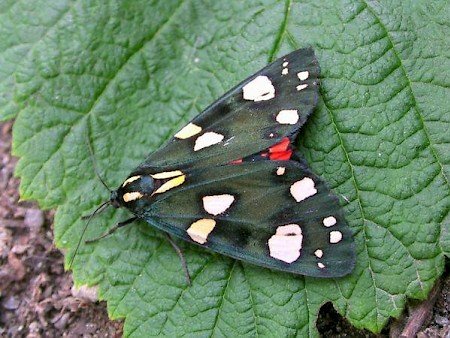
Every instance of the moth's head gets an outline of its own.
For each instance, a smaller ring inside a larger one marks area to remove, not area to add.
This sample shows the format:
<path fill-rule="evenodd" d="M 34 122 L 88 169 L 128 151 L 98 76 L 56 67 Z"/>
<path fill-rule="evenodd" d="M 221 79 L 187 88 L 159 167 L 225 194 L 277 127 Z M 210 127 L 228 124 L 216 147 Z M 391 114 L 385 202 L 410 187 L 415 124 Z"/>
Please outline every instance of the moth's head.
<path fill-rule="evenodd" d="M 117 190 L 115 191 L 111 191 L 110 200 L 110 205 L 114 207 L 114 208 L 118 208 L 122 207 L 122 203 L 120 201 L 122 197 L 119 197 L 119 194 Z"/>
<path fill-rule="evenodd" d="M 137 176 L 132 176 L 126 179 L 122 185 L 115 191 L 111 192 L 110 200 L 110 204 L 115 208 L 126 207 L 133 203 L 137 202 L 145 196 L 149 196 L 153 193 L 154 189 L 154 180 L 151 176 L 147 175 L 135 175 Z"/>

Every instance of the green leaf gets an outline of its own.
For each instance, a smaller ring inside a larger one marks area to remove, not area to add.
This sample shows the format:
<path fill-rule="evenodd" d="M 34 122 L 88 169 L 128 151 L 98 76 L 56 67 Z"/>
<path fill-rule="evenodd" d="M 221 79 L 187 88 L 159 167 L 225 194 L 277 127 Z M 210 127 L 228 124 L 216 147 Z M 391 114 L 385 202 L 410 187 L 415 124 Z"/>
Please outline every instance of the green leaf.
<path fill-rule="evenodd" d="M 297 2 L 263 1 L 259 2 L 186 0 L 160 2 L 110 1 L 106 6 L 94 1 L 57 2 L 43 0 L 39 2 L 7 1 L 0 6 L 1 85 L 0 118 L 17 115 L 13 138 L 14 153 L 21 158 L 16 171 L 21 178 L 21 198 L 38 200 L 42 208 L 56 208 L 55 231 L 57 245 L 66 250 L 68 263 L 85 224 L 79 217 L 109 198 L 94 173 L 85 140 L 89 132 L 98 164 L 106 182 L 116 188 L 128 173 L 172 134 L 225 91 L 277 57 L 295 49 L 311 45 L 315 48 L 322 70 L 321 102 L 301 135 L 301 149 L 314 171 L 323 177 L 342 198 L 347 217 L 355 235 L 358 254 L 356 270 L 348 277 L 334 280 L 315 279 L 274 272 L 235 261 L 181 242 L 193 279 L 193 286 L 187 288 L 177 255 L 161 235 L 143 222 L 119 230 L 114 235 L 93 244 L 82 244 L 73 266 L 76 284 L 98 284 L 100 297 L 107 300 L 111 318 L 126 317 L 124 335 L 133 337 L 155 335 L 238 336 L 318 336 L 314 323 L 321 305 L 329 301 L 357 327 L 379 332 L 391 316 L 400 316 L 407 298 L 424 298 L 443 270 L 444 256 L 450 252 L 449 212 L 450 208 L 449 89 L 450 5 L 444 1 L 367 1 Z M 93 220 L 84 238 L 96 237 L 116 223 L 129 217 L 126 211 L 109 210 Z"/>
<path fill-rule="evenodd" d="M 35 57 L 35 51 L 42 50 L 53 37 L 54 32 L 61 28 L 59 23 L 63 20 L 65 15 L 70 9 L 70 1 L 60 1 L 36 0 L 30 1 L 2 0 L 0 6 L 0 121 L 15 117 L 20 109 L 22 102 L 27 100 L 34 92 L 38 91 L 49 74 L 41 71 L 42 69 L 32 67 L 27 63 Z M 24 92 L 20 92 L 20 86 L 15 86 L 22 75 L 28 76 L 31 81 Z M 20 74 L 24 72 L 30 74 Z"/>

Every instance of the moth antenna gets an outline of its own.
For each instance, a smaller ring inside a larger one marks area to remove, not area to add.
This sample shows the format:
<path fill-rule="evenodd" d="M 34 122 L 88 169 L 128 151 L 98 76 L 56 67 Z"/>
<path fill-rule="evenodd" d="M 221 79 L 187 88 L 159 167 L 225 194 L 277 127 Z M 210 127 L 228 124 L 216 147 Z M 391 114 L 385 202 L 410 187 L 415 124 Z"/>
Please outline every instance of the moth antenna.
<path fill-rule="evenodd" d="M 82 215 L 81 218 L 82 219 L 89 219 L 91 217 L 94 212 L 91 213 L 86 215 Z M 106 207 L 104 207 L 104 208 L 100 210 L 97 213 L 96 211 L 96 215 L 100 214 L 101 213 L 105 210 L 106 210 Z"/>
<path fill-rule="evenodd" d="M 102 211 L 112 203 L 108 200 L 100 205 L 93 213 L 89 215 L 89 218 L 82 232 L 76 247 L 73 255 L 71 258 L 69 265 L 69 270 L 71 269 L 73 262 L 76 256 L 78 251 L 84 235 L 90 222 L 94 216 Z"/>
<path fill-rule="evenodd" d="M 96 175 L 101 182 L 104 187 L 110 192 L 112 192 L 112 191 L 104 181 L 101 176 L 98 167 L 94 154 L 91 142 L 90 141 L 89 136 L 90 135 L 86 134 L 86 143 L 87 143 L 91 158 Z"/>
<path fill-rule="evenodd" d="M 108 200 L 95 209 L 88 217 L 88 221 L 86 223 L 85 227 L 84 227 L 78 242 L 73 255 L 71 258 L 69 265 L 69 271 L 72 267 L 72 265 L 80 246 L 85 233 L 91 221 L 94 216 L 100 213 L 104 210 L 112 203 Z M 91 142 L 90 141 L 88 133 L 86 135 L 86 141 L 89 151 L 92 162 L 96 175 L 104 187 L 110 192 L 112 191 L 104 181 L 101 176 L 98 167 L 94 154 Z"/>

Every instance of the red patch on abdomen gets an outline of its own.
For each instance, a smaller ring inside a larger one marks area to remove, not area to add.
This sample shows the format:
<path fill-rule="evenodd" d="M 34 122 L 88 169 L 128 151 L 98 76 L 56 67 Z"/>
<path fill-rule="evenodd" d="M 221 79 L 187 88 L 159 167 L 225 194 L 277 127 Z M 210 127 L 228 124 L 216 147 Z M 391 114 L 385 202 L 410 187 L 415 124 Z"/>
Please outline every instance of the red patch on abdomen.
<path fill-rule="evenodd" d="M 287 136 L 278 143 L 270 147 L 266 150 L 256 154 L 246 157 L 243 159 L 239 159 L 229 162 L 231 164 L 238 164 L 244 162 L 251 162 L 265 160 L 290 160 L 293 152 L 291 148 L 291 141 Z"/>
<path fill-rule="evenodd" d="M 290 160 L 291 157 L 293 152 L 291 149 L 288 150 L 280 152 L 275 152 L 270 154 L 270 160 Z"/>
<path fill-rule="evenodd" d="M 243 159 L 239 159 L 237 160 L 235 160 L 228 163 L 230 164 L 238 164 L 243 162 Z"/>
<path fill-rule="evenodd" d="M 287 136 L 286 137 L 282 139 L 282 141 L 269 148 L 269 152 L 270 154 L 269 156 L 270 160 L 289 160 L 291 157 L 293 152 L 290 148 L 290 140 Z"/>
<path fill-rule="evenodd" d="M 289 138 L 287 137 L 285 137 L 278 143 L 270 147 L 269 150 L 270 153 L 281 152 L 285 151 L 288 149 L 290 142 Z"/>

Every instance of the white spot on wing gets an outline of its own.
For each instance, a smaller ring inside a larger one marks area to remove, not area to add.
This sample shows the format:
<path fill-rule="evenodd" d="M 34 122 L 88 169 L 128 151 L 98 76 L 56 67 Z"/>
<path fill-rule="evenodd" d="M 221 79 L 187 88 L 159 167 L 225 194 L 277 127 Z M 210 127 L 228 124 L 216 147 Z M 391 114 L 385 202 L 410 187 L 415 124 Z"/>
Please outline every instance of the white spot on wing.
<path fill-rule="evenodd" d="M 331 231 L 330 234 L 330 243 L 333 244 L 340 242 L 342 239 L 342 233 L 339 231 Z"/>
<path fill-rule="evenodd" d="M 268 77 L 260 75 L 248 83 L 243 87 L 243 98 L 246 100 L 255 101 L 253 102 L 263 101 L 271 99 L 275 97 L 275 89 L 272 83 Z"/>
<path fill-rule="evenodd" d="M 203 206 L 206 212 L 210 214 L 215 216 L 220 214 L 224 212 L 229 209 L 229 208 L 234 201 L 235 200 L 234 196 L 227 194 L 222 194 L 224 195 L 219 195 L 207 196 L 203 197 Z"/>
<path fill-rule="evenodd" d="M 286 168 L 284 167 L 278 167 L 276 173 L 278 176 L 284 175 L 284 174 L 286 170 Z"/>
<path fill-rule="evenodd" d="M 201 219 L 197 221 L 191 224 L 191 225 L 187 230 L 188 235 L 190 236 L 192 240 L 200 244 L 202 244 L 206 243 L 208 236 L 212 231 L 216 225 L 216 221 L 212 219 Z"/>
<path fill-rule="evenodd" d="M 282 110 L 277 114 L 276 119 L 276 121 L 281 124 L 295 125 L 298 122 L 299 118 L 298 111 L 296 110 Z"/>
<path fill-rule="evenodd" d="M 317 258 L 321 258 L 323 255 L 323 251 L 321 249 L 317 249 L 314 253 Z"/>
<path fill-rule="evenodd" d="M 287 67 L 289 63 L 288 61 L 284 61 L 282 65 L 283 69 L 282 70 L 282 75 L 287 75 L 289 73 L 289 69 Z"/>
<path fill-rule="evenodd" d="M 299 85 L 296 87 L 297 91 L 300 91 L 308 87 L 308 85 L 306 84 L 301 84 L 303 85 Z"/>
<path fill-rule="evenodd" d="M 297 73 L 298 78 L 302 81 L 306 80 L 309 76 L 309 72 L 307 71 L 304 71 Z"/>
<path fill-rule="evenodd" d="M 198 151 L 199 150 L 210 146 L 221 142 L 224 138 L 224 135 L 213 132 L 207 132 L 197 138 L 195 142 L 194 151 Z"/>
<path fill-rule="evenodd" d="M 323 225 L 326 227 L 330 227 L 336 224 L 337 222 L 336 218 L 332 216 L 330 216 L 323 219 Z"/>
<path fill-rule="evenodd" d="M 275 234 L 269 239 L 268 244 L 271 257 L 283 261 L 287 263 L 291 263 L 295 261 L 299 258 L 301 254 L 302 242 L 303 238 L 301 229 L 298 224 L 290 224 L 278 227 Z"/>
<path fill-rule="evenodd" d="M 318 267 L 322 269 L 326 267 L 325 266 L 323 263 L 319 262 L 318 264 L 317 262 Z"/>
<path fill-rule="evenodd" d="M 294 183 L 290 188 L 290 192 L 291 194 L 297 202 L 304 200 L 309 197 L 315 195 L 317 192 L 314 181 L 310 178 L 306 177 L 301 180 Z"/>
<path fill-rule="evenodd" d="M 192 123 L 189 123 L 184 127 L 177 133 L 173 136 L 176 138 L 181 139 L 186 139 L 191 137 L 201 132 L 202 128 L 199 126 Z"/>

